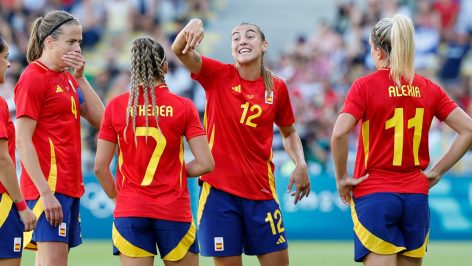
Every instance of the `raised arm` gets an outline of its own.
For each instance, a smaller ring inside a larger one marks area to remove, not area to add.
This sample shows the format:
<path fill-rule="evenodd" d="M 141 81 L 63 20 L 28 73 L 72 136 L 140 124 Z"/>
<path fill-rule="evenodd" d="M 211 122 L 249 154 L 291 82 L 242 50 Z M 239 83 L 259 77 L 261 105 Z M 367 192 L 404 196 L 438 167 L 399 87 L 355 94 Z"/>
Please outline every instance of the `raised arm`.
<path fill-rule="evenodd" d="M 188 23 L 179 33 L 174 41 L 172 45 L 172 49 L 175 54 L 184 65 L 188 68 L 190 72 L 194 74 L 198 74 L 202 67 L 202 62 L 201 55 L 194 49 L 202 40 L 204 36 L 203 22 L 199 19 L 191 19 Z"/>
<path fill-rule="evenodd" d="M 201 135 L 203 136 L 198 136 L 193 138 L 188 141 L 192 154 L 194 155 L 195 159 L 186 164 L 187 177 L 193 177 L 200 176 L 209 172 L 213 171 L 215 164 L 213 157 L 211 153 L 207 139 L 205 135 Z"/>
<path fill-rule="evenodd" d="M 87 80 L 84 75 L 85 59 L 80 52 L 70 52 L 62 56 L 63 61 L 67 63 L 74 70 L 73 75 L 77 82 L 84 98 L 84 103 L 80 107 L 81 112 L 81 116 L 85 118 L 93 127 L 98 128 L 100 127 L 102 116 L 103 116 L 104 108 L 103 104 Z"/>
<path fill-rule="evenodd" d="M 460 108 L 456 108 L 450 113 L 444 122 L 454 130 L 458 133 L 456 137 L 449 148 L 446 152 L 436 164 L 429 170 L 425 172 L 426 175 L 429 179 L 430 188 L 436 184 L 440 179 L 445 172 L 449 169 L 464 155 L 467 150 L 469 150 L 472 144 L 472 119 Z"/>

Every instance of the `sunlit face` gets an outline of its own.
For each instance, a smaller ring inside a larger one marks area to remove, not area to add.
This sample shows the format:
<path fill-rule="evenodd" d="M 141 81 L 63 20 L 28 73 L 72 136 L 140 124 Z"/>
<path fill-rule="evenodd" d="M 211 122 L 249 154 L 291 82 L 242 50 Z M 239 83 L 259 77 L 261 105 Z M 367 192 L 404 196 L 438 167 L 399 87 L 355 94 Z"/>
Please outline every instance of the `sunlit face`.
<path fill-rule="evenodd" d="M 5 44 L 5 48 L 4 49 L 0 54 L 0 84 L 3 84 L 5 81 L 5 76 L 7 68 L 11 67 L 11 63 L 8 58 L 9 54 L 9 48 L 7 44 Z"/>
<path fill-rule="evenodd" d="M 62 33 L 55 41 L 52 37 L 45 38 L 46 46 L 57 65 L 61 67 L 67 67 L 67 65 L 62 61 L 61 57 L 65 54 L 69 52 L 76 52 L 81 53 L 82 33 L 82 28 L 80 25 L 72 24 L 67 24 L 62 26 L 61 25 Z"/>
<path fill-rule="evenodd" d="M 233 57 L 238 64 L 247 64 L 255 61 L 262 56 L 262 52 L 266 51 L 268 46 L 267 42 L 262 40 L 261 35 L 259 31 L 256 26 L 250 25 L 241 25 L 235 27 L 232 32 L 232 53 Z"/>

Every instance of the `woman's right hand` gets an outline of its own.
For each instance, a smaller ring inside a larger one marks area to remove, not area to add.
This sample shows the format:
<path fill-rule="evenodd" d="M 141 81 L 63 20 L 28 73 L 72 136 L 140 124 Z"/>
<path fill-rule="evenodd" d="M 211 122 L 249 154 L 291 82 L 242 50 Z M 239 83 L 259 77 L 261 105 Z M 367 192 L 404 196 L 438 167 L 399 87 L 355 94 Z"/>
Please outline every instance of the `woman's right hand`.
<path fill-rule="evenodd" d="M 28 208 L 24 209 L 26 210 L 20 211 L 18 212 L 21 220 L 23 223 L 25 227 L 24 231 L 27 232 L 33 230 L 37 222 L 36 217 L 32 211 Z"/>
<path fill-rule="evenodd" d="M 45 195 L 40 196 L 42 197 L 41 198 L 43 206 L 47 221 L 54 227 L 57 227 L 62 223 L 63 219 L 63 214 L 61 205 L 53 193 L 49 193 Z"/>
<path fill-rule="evenodd" d="M 351 200 L 351 192 L 354 187 L 362 182 L 366 179 L 368 178 L 368 174 L 367 174 L 363 176 L 355 179 L 347 175 L 344 177 L 338 180 L 336 180 L 336 184 L 339 195 L 343 203 L 349 205 Z"/>
<path fill-rule="evenodd" d="M 203 22 L 199 19 L 193 19 L 189 21 L 189 22 L 182 31 L 184 35 L 186 42 L 185 48 L 182 50 L 182 54 L 185 54 L 190 51 L 194 49 L 202 40 L 204 36 Z"/>

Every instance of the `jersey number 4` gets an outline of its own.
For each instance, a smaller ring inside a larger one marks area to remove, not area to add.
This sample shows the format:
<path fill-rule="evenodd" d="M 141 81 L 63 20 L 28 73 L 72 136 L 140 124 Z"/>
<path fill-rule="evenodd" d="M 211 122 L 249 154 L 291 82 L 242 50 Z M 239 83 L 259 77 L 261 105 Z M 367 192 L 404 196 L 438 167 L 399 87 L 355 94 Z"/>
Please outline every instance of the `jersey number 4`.
<path fill-rule="evenodd" d="M 403 108 L 395 108 L 395 111 L 393 117 L 386 121 L 385 129 L 394 128 L 394 147 L 393 166 L 400 166 L 402 163 L 403 150 L 404 134 L 404 112 Z M 416 108 L 415 117 L 408 119 L 408 129 L 414 128 L 413 139 L 413 151 L 414 161 L 415 165 L 419 165 L 419 148 L 421 140 L 424 112 L 424 108 Z"/>

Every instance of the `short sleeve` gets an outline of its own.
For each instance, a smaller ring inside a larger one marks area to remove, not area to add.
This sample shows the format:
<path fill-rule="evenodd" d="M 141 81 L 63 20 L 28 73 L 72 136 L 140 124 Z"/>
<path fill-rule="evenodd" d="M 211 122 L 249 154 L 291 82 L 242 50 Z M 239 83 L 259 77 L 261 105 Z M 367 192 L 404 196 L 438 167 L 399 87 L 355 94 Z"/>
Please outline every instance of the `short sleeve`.
<path fill-rule="evenodd" d="M 213 79 L 213 75 L 220 69 L 225 66 L 224 64 L 216 60 L 207 57 L 201 56 L 202 60 L 202 67 L 200 71 L 200 73 L 196 74 L 191 73 L 191 78 L 199 82 L 205 90 L 209 90 L 209 89 L 213 88 L 213 86 L 209 86 Z"/>
<path fill-rule="evenodd" d="M 358 80 L 356 80 L 352 85 L 346 97 L 343 108 L 342 108 L 340 113 L 348 113 L 352 115 L 357 119 L 355 120 L 359 120 L 364 116 L 366 108 L 366 96 L 362 94 L 363 90 L 362 83 Z"/>
<path fill-rule="evenodd" d="M 454 109 L 458 107 L 456 103 L 450 98 L 444 90 L 439 87 L 435 85 L 434 85 L 438 91 L 439 92 L 437 98 L 436 110 L 435 115 L 440 121 L 444 121 L 447 117 Z"/>
<path fill-rule="evenodd" d="M 196 108 L 192 102 L 188 101 L 186 107 L 187 110 L 186 114 L 186 124 L 185 133 L 184 133 L 187 140 L 187 141 L 193 138 L 198 136 L 205 135 L 205 132 L 201 124 L 198 113 Z"/>
<path fill-rule="evenodd" d="M 45 80 L 38 75 L 32 76 L 22 76 L 19 81 L 15 88 L 15 93 L 14 97 L 16 108 L 16 118 L 19 118 L 25 116 L 29 117 L 35 120 L 38 120 L 43 102 L 48 93 L 48 88 Z"/>
<path fill-rule="evenodd" d="M 277 126 L 281 127 L 284 126 L 289 126 L 294 124 L 295 120 L 291 103 L 289 96 L 288 91 L 286 84 L 282 81 L 281 82 L 277 95 L 275 95 L 274 101 L 277 102 L 278 100 L 277 106 L 278 108 L 276 112 L 275 122 Z"/>
<path fill-rule="evenodd" d="M 107 106 L 104 113 L 99 132 L 98 137 L 100 139 L 112 142 L 116 144 L 118 140 L 116 139 L 118 138 L 116 130 L 113 127 L 112 120 L 113 108 L 114 110 L 113 105 L 114 101 L 111 101 Z"/>

